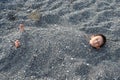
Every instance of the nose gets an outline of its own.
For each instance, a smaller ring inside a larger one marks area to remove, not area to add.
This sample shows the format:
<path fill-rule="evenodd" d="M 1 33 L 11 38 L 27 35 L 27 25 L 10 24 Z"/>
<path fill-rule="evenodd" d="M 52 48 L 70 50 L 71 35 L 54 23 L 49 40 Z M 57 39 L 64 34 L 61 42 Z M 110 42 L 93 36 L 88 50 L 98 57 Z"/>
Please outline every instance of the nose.
<path fill-rule="evenodd" d="M 98 43 L 98 40 L 95 40 L 94 43 Z"/>
<path fill-rule="evenodd" d="M 99 42 L 100 41 L 96 40 L 95 39 L 94 44 L 98 44 Z"/>

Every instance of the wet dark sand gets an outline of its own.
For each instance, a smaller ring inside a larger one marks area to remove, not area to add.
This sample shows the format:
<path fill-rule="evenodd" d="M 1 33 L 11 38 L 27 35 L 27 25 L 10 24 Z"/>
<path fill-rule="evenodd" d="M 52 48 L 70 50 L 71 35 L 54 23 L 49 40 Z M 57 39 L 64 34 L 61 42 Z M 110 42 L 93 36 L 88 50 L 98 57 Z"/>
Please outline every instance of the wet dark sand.
<path fill-rule="evenodd" d="M 0 80 L 120 80 L 120 23 L 119 19 L 120 15 L 120 0 L 16 0 L 0 0 Z M 107 38 L 107 42 L 104 47 L 98 50 L 94 49 L 89 45 L 87 36 L 88 38 L 91 34 L 95 34 L 100 33 L 104 34 Z M 25 25 L 25 31 L 20 33 L 18 27 L 21 23 Z M 21 44 L 19 48 L 15 48 L 13 43 L 17 38 Z"/>

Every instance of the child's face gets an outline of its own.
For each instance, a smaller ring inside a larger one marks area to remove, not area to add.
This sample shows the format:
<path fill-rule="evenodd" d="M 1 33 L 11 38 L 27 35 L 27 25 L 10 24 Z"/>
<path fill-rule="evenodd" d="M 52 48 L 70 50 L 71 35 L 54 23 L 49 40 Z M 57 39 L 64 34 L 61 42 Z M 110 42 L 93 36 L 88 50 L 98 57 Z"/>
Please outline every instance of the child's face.
<path fill-rule="evenodd" d="M 91 36 L 91 38 L 89 42 L 89 43 L 91 46 L 97 48 L 98 50 L 103 43 L 103 38 L 100 36 L 93 36 L 95 35 Z"/>

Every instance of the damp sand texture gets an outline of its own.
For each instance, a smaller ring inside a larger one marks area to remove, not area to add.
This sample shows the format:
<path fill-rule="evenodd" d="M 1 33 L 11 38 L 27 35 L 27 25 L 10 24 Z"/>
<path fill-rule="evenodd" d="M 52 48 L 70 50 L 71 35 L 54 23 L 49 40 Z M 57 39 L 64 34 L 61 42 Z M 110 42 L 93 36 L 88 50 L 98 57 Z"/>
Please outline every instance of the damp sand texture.
<path fill-rule="evenodd" d="M 120 15 L 120 0 L 0 0 L 0 80 L 120 80 L 120 19 L 119 21 Z M 98 50 L 94 49 L 90 47 L 86 34 L 88 37 L 92 34 L 97 34 L 95 33 L 100 33 L 104 34 L 107 38 L 107 42 L 104 47 Z M 20 24 L 24 24 L 25 28 L 25 32 L 20 32 L 18 27 Z M 20 47 L 16 48 L 14 44 L 15 39 L 20 41 Z"/>

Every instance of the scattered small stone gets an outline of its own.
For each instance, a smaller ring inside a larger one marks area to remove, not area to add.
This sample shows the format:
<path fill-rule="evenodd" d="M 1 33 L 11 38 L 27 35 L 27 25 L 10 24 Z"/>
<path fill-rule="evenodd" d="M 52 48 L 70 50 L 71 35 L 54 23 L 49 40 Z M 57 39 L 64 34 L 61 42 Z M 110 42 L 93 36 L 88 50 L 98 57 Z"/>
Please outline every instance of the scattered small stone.
<path fill-rule="evenodd" d="M 7 14 L 7 19 L 11 21 L 17 20 L 16 19 L 16 17 L 14 13 L 12 12 L 11 12 Z"/>

